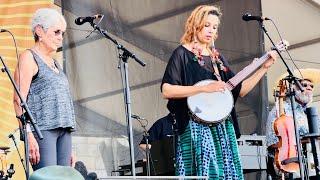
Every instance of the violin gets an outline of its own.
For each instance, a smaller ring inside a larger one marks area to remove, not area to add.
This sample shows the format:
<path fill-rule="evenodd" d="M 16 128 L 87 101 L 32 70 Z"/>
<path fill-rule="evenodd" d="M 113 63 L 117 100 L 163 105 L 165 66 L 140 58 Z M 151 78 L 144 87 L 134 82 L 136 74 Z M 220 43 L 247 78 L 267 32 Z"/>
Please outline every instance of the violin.
<path fill-rule="evenodd" d="M 280 80 L 278 87 L 279 87 L 278 98 L 278 104 L 279 111 L 278 117 L 274 122 L 274 126 L 275 134 L 278 136 L 279 140 L 275 153 L 275 163 L 278 168 L 283 171 L 291 173 L 299 171 L 299 163 L 298 159 L 297 146 L 295 136 L 294 120 L 291 116 L 287 116 L 284 112 L 283 100 L 285 100 L 287 87 L 284 80 Z"/>

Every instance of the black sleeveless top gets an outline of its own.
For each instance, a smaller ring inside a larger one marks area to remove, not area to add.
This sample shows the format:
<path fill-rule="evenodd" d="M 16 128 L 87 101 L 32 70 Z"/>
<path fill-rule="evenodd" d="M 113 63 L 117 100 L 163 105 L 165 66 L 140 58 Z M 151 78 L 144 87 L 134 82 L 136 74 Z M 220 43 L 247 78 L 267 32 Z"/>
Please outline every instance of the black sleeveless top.
<path fill-rule="evenodd" d="M 194 60 L 195 54 L 190 51 L 181 45 L 176 48 L 170 58 L 168 63 L 162 80 L 161 89 L 162 91 L 162 84 L 166 83 L 174 85 L 191 86 L 198 82 L 202 80 L 208 79 L 219 80 L 214 74 L 211 60 L 209 56 L 203 56 L 204 63 L 205 64 L 201 66 L 198 62 Z M 185 128 L 188 124 L 189 119 L 187 102 L 187 98 L 182 98 L 180 99 L 169 99 L 167 106 L 168 110 L 175 115 L 177 122 L 176 126 L 181 134 Z M 230 69 L 228 64 L 224 58 L 221 55 L 220 58 L 226 68 L 224 73 L 225 77 L 225 81 L 227 81 L 235 75 Z M 241 136 L 239 128 L 236 114 L 234 108 L 231 113 L 235 130 L 237 137 Z M 235 103 L 240 93 L 241 88 L 241 83 L 233 89 L 232 92 Z"/>

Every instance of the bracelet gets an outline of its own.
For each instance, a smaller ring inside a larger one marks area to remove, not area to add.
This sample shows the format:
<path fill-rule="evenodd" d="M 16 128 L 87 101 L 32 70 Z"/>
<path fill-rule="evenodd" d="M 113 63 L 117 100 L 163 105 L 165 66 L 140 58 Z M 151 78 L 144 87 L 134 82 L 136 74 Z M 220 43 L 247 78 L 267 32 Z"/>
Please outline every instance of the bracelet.
<path fill-rule="evenodd" d="M 31 128 L 29 123 L 27 123 L 26 127 L 26 131 L 27 133 L 32 132 Z"/>

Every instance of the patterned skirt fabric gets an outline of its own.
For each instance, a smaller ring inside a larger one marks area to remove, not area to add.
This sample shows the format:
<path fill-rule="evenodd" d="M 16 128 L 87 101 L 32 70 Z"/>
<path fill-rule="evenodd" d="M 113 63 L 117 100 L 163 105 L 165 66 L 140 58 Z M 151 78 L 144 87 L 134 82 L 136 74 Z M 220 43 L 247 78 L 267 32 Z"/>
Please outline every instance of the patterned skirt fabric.
<path fill-rule="evenodd" d="M 232 122 L 229 119 L 224 122 L 210 127 L 190 120 L 186 129 L 182 134 L 178 136 L 177 140 L 176 169 L 176 174 L 179 176 L 208 176 L 212 179 L 221 179 L 240 180 L 244 179 L 237 145 L 236 138 Z"/>

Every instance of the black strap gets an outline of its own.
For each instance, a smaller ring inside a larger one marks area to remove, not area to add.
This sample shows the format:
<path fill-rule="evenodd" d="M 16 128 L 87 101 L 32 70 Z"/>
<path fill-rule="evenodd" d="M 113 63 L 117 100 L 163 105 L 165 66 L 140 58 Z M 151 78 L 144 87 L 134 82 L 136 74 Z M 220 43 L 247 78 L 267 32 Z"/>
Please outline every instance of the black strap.
<path fill-rule="evenodd" d="M 218 60 L 220 61 L 216 61 L 217 63 L 218 70 L 221 77 L 221 80 L 225 82 L 227 81 L 226 75 L 224 69 L 223 71 L 223 66 L 222 61 Z"/>
<path fill-rule="evenodd" d="M 283 165 L 286 165 L 290 163 L 298 163 L 299 161 L 298 162 L 298 157 L 292 157 L 294 158 L 289 158 L 285 160 L 281 161 L 282 166 Z"/>
<path fill-rule="evenodd" d="M 26 49 L 30 51 L 32 55 L 34 60 L 36 63 L 38 67 L 38 70 L 36 74 L 32 77 L 32 81 L 34 81 L 38 76 L 39 71 L 39 67 L 38 63 L 35 58 L 34 55 L 34 54 L 33 50 L 29 49 Z"/>

